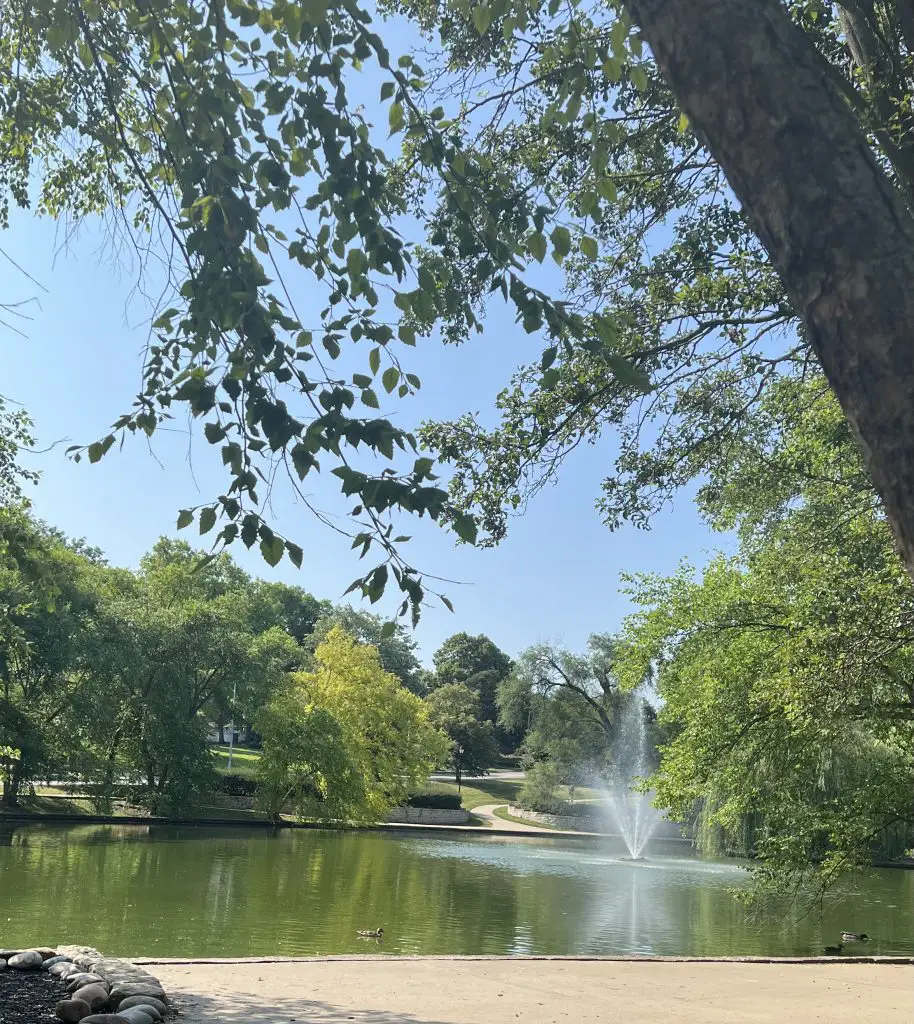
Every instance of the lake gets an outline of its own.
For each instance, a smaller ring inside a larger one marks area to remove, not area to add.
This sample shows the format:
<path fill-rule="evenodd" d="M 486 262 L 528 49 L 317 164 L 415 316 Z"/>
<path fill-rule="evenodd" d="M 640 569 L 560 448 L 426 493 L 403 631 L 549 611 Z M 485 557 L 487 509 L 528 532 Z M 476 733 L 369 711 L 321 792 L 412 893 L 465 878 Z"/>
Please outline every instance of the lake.
<path fill-rule="evenodd" d="M 750 922 L 731 890 L 745 883 L 745 873 L 736 864 L 707 862 L 674 853 L 631 864 L 607 843 L 534 837 L 406 835 L 394 833 L 97 825 L 22 825 L 0 822 L 0 946 L 82 942 L 114 955 L 212 956 L 302 955 L 380 952 L 393 954 L 808 955 L 837 940 L 840 930 L 866 931 L 874 940 L 857 951 L 878 954 L 914 954 L 914 871 L 875 870 L 857 878 L 818 914 L 795 921 Z M 382 926 L 384 942 L 358 940 L 356 931 Z"/>

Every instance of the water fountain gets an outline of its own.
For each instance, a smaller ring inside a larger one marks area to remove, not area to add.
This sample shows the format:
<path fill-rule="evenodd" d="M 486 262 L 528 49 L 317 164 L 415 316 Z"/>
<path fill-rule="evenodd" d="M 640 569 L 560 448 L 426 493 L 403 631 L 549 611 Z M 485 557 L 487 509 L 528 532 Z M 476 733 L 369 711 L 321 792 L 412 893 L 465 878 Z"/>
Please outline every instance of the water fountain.
<path fill-rule="evenodd" d="M 635 789 L 634 784 L 652 771 L 648 747 L 647 726 L 644 713 L 644 703 L 637 690 L 623 706 L 614 752 L 614 763 L 607 781 L 601 788 L 606 796 L 610 818 L 626 845 L 630 860 L 644 860 L 644 852 L 661 819 L 661 813 L 651 805 L 651 795 Z"/>

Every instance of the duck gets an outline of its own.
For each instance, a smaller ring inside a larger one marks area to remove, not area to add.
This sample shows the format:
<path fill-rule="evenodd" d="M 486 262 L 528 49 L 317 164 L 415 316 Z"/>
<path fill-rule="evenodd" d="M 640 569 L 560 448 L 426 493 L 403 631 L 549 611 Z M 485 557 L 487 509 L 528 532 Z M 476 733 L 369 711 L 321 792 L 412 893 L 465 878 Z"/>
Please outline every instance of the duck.
<path fill-rule="evenodd" d="M 382 928 L 378 928 L 374 930 L 358 930 L 357 935 L 361 938 L 374 938 L 381 939 L 385 930 Z"/>
<path fill-rule="evenodd" d="M 869 936 L 865 933 L 854 933 L 845 931 L 841 933 L 841 938 L 842 942 L 869 942 Z"/>
<path fill-rule="evenodd" d="M 841 954 L 844 948 L 843 943 L 840 943 L 836 945 L 829 945 L 824 947 L 824 953 L 831 955 Z"/>

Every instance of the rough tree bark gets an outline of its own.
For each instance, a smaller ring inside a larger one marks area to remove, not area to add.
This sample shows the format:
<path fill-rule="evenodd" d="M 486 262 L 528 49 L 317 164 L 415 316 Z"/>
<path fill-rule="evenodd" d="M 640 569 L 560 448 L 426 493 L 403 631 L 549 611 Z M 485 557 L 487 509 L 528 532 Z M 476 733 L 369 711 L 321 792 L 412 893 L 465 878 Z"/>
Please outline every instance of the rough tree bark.
<path fill-rule="evenodd" d="M 811 343 L 860 444 L 910 575 L 914 572 L 914 217 L 877 163 L 854 114 L 828 75 L 810 40 L 791 21 L 779 0 L 627 0 L 626 4 L 693 127 L 716 158 L 754 226 L 805 325 Z"/>

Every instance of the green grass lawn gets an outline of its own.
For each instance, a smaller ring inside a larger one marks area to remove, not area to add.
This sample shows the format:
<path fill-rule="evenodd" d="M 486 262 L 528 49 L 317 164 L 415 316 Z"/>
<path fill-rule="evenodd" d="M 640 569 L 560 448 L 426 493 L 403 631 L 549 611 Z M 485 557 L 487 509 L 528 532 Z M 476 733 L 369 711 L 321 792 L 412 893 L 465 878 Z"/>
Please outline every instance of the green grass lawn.
<path fill-rule="evenodd" d="M 257 766 L 261 758 L 260 751 L 238 747 L 234 747 L 232 753 L 232 760 L 231 773 L 251 778 L 255 777 Z M 216 770 L 225 774 L 229 771 L 228 764 L 229 749 L 228 745 L 214 745 L 211 749 L 216 759 Z"/>
<path fill-rule="evenodd" d="M 521 780 L 507 780 L 495 778 L 473 779 L 470 784 L 465 784 L 461 786 L 462 805 L 464 809 L 471 810 L 476 807 L 497 802 L 504 802 L 509 803 L 514 801 L 522 784 Z M 427 787 L 428 792 L 454 793 L 458 791 L 456 784 L 450 783 L 435 782 Z"/>
<path fill-rule="evenodd" d="M 512 804 L 516 803 L 519 792 L 523 784 L 523 780 L 497 778 L 496 776 L 472 780 L 461 787 L 464 809 L 472 811 L 476 807 L 496 803 Z M 603 797 L 598 791 L 579 787 L 575 792 L 575 802 L 590 802 L 599 800 Z M 434 782 L 423 791 L 431 792 L 456 793 L 458 788 L 455 783 Z M 567 799 L 568 795 L 567 790 L 559 789 L 559 796 Z"/>

